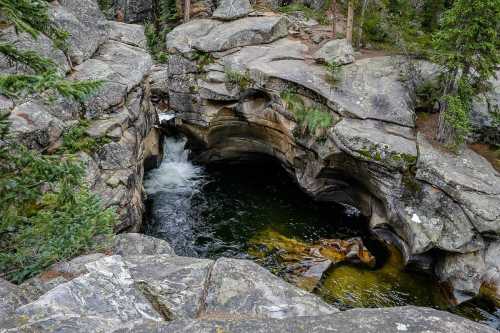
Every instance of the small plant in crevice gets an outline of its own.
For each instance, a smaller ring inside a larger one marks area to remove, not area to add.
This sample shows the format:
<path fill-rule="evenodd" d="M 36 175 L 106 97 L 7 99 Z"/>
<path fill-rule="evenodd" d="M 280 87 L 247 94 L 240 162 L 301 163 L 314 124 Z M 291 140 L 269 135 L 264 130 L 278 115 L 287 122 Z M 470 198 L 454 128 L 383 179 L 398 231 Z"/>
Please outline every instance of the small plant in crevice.
<path fill-rule="evenodd" d="M 199 72 L 202 72 L 207 65 L 214 63 L 215 60 L 213 56 L 209 53 L 208 52 L 196 51 L 193 56 L 193 58 L 196 62 L 197 64 L 197 68 Z"/>
<path fill-rule="evenodd" d="M 159 63 L 167 63 L 169 56 L 165 49 L 165 40 L 168 30 L 164 29 L 157 31 L 156 27 L 151 23 L 147 23 L 145 26 L 145 34 L 147 42 L 147 46 L 150 53 L 155 61 Z"/>
<path fill-rule="evenodd" d="M 89 136 L 86 132 L 91 123 L 87 120 L 80 120 L 77 124 L 71 127 L 63 134 L 62 141 L 62 145 L 59 150 L 66 153 L 73 154 L 77 153 L 81 151 L 89 153 L 95 152 L 101 147 L 106 144 L 111 142 L 111 139 L 104 137 L 94 138 Z"/>
<path fill-rule="evenodd" d="M 293 133 L 297 137 L 303 137 L 308 134 L 315 137 L 318 143 L 324 142 L 326 139 L 326 130 L 333 125 L 333 119 L 331 114 L 327 108 L 322 106 L 305 106 L 304 102 L 298 94 L 291 90 L 284 90 L 280 96 L 285 103 L 285 107 L 295 116 L 298 126 Z"/>
<path fill-rule="evenodd" d="M 225 79 L 226 83 L 232 86 L 237 86 L 242 90 L 244 90 L 250 87 L 253 83 L 253 81 L 247 71 L 243 73 L 234 70 L 226 69 L 225 72 Z"/>
<path fill-rule="evenodd" d="M 340 77 L 342 69 L 342 66 L 338 63 L 334 61 L 330 61 L 332 62 L 328 62 L 325 64 L 326 70 L 327 68 L 326 80 L 329 84 L 333 86 L 337 85 L 340 81 L 341 79 Z"/>

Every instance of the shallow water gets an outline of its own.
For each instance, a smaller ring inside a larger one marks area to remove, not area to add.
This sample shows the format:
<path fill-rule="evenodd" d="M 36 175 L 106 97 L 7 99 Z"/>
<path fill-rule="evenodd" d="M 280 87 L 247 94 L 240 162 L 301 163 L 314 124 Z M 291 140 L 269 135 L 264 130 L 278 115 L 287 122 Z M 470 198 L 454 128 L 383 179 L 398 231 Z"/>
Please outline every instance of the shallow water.
<path fill-rule="evenodd" d="M 165 157 L 161 167 L 146 174 L 145 187 L 149 195 L 148 206 L 149 221 L 145 233 L 168 240 L 179 255 L 215 258 L 223 256 L 252 259 L 287 280 L 286 268 L 272 247 L 279 247 L 279 242 L 304 242 L 311 243 L 323 238 L 345 239 L 356 236 L 361 237 L 368 248 L 377 258 L 377 266 L 373 269 L 353 264 L 341 264 L 332 268 L 326 273 L 314 292 L 339 308 L 415 305 L 445 308 L 469 318 L 487 323 L 496 328 L 500 328 L 500 314 L 497 309 L 473 303 L 464 304 L 457 308 L 449 308 L 439 286 L 428 276 L 405 271 L 401 256 L 395 249 L 383 247 L 369 236 L 365 220 L 352 210 L 330 204 L 320 204 L 313 201 L 300 190 L 278 165 L 266 160 L 266 164 L 230 165 L 214 167 L 202 167 L 193 165 L 188 159 L 188 152 L 184 150 L 185 140 L 166 138 Z"/>

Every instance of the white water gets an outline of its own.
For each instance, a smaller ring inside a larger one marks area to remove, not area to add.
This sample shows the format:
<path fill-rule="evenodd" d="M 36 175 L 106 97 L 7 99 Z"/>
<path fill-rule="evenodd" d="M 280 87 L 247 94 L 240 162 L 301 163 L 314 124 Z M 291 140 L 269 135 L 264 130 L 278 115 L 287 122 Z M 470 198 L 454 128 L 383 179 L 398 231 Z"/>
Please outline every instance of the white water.
<path fill-rule="evenodd" d="M 192 192 L 199 188 L 200 183 L 203 181 L 203 168 L 196 166 L 188 160 L 189 151 L 185 149 L 187 140 L 184 138 L 179 139 L 167 137 L 164 143 L 164 158 L 159 168 L 149 172 L 145 182 L 145 189 L 148 194 L 154 194 L 160 192 L 168 192 L 181 193 Z"/>
<path fill-rule="evenodd" d="M 193 200 L 206 182 L 205 172 L 203 168 L 195 165 L 188 160 L 189 152 L 185 147 L 187 140 L 183 138 L 177 138 L 167 137 L 164 143 L 164 158 L 159 168 L 148 172 L 144 185 L 147 193 L 152 202 L 152 220 L 149 227 L 155 235 L 169 241 L 179 255 L 192 256 L 198 256 L 193 247 L 196 236 L 195 226 L 200 219 L 196 215 L 196 209 L 193 209 Z"/>

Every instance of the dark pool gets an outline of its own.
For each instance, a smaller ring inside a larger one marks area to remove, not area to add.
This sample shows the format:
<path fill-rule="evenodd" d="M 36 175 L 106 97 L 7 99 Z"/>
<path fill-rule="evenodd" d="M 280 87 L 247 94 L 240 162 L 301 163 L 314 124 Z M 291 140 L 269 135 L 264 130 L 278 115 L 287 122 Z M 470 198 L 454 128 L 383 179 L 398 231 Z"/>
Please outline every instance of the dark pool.
<path fill-rule="evenodd" d="M 366 221 L 353 210 L 331 204 L 322 204 L 315 202 L 305 195 L 279 165 L 269 160 L 242 165 L 229 163 L 208 167 L 195 166 L 188 159 L 188 155 L 184 148 L 185 140 L 167 138 L 165 148 L 165 159 L 160 168 L 148 173 L 145 185 L 148 192 L 148 222 L 145 232 L 170 242 L 178 255 L 214 258 L 224 256 L 254 260 L 282 278 L 287 279 L 286 267 L 275 254 L 274 249 L 292 244 L 311 243 L 323 238 L 347 239 L 353 237 L 361 237 L 365 245 L 377 259 L 377 265 L 373 268 L 351 264 L 339 264 L 329 269 L 313 291 L 327 301 L 342 309 L 357 307 L 380 307 L 410 305 L 428 306 L 448 310 L 478 321 L 484 322 L 496 328 L 500 328 L 500 312 L 491 305 L 476 301 L 463 304 L 459 307 L 449 307 L 439 285 L 430 277 L 405 270 L 401 256 L 395 248 L 383 246 L 370 237 Z"/>

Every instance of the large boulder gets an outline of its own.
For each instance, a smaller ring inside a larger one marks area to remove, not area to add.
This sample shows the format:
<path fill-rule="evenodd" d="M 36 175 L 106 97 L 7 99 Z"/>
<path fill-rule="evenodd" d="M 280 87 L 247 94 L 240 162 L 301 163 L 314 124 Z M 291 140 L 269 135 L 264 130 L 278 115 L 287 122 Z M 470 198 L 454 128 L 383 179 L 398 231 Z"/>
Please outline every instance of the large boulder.
<path fill-rule="evenodd" d="M 232 20 L 237 19 L 243 17 L 247 15 L 251 12 L 252 8 L 249 0 L 220 0 L 217 8 L 214 12 L 212 16 L 214 18 L 224 20 Z"/>
<path fill-rule="evenodd" d="M 339 310 L 325 303 L 317 297 L 293 286 L 276 277 L 263 268 L 250 261 L 221 258 L 217 261 L 212 270 L 207 294 L 205 312 L 204 316 L 229 316 L 263 318 L 277 318 L 281 319 L 302 316 L 308 316 L 326 314 L 333 314 Z"/>
<path fill-rule="evenodd" d="M 319 62 L 324 63 L 330 63 L 334 62 L 340 65 L 350 64 L 350 63 L 354 62 L 354 50 L 351 44 L 345 39 L 341 39 L 337 40 L 333 40 L 329 41 L 323 45 L 320 49 L 313 54 L 314 59 Z"/>
<path fill-rule="evenodd" d="M 125 256 L 151 255 L 174 256 L 175 254 L 171 246 L 165 241 L 160 239 L 137 233 L 123 233 L 115 236 L 114 244 L 112 250 L 114 254 Z"/>
<path fill-rule="evenodd" d="M 144 32 L 144 26 L 140 25 L 133 24 L 129 24 L 113 21 L 109 21 L 110 31 L 109 38 L 116 41 L 145 49 L 147 48 L 147 43 L 146 38 Z"/>
<path fill-rule="evenodd" d="M 288 25 L 285 18 L 278 16 L 272 16 L 270 17 L 249 17 L 226 23 L 222 23 L 214 20 L 197 20 L 178 26 L 167 35 L 167 47 L 170 52 L 175 52 L 188 53 L 197 51 L 206 52 L 219 52 L 243 46 L 263 44 L 272 42 L 287 35 L 288 31 Z"/>
<path fill-rule="evenodd" d="M 133 281 L 121 258 L 117 256 L 111 256 L 95 262 L 87 264 L 88 273 L 58 286 L 42 296 L 36 301 L 20 307 L 16 311 L 16 315 L 8 321 L 2 324 L 1 328 L 20 327 L 19 331 L 35 332 L 39 331 L 50 332 L 56 331 L 61 332 L 110 332 L 117 329 L 126 327 L 134 323 L 140 323 L 149 320 L 160 321 L 164 318 L 156 311 L 143 294 L 136 289 Z"/>
<path fill-rule="evenodd" d="M 51 15 L 56 24 L 69 33 L 69 37 L 67 42 L 69 47 L 68 54 L 74 66 L 82 63 L 93 55 L 102 43 L 108 38 L 109 28 L 106 19 L 100 10 L 96 1 L 90 0 L 62 0 L 51 4 Z"/>

